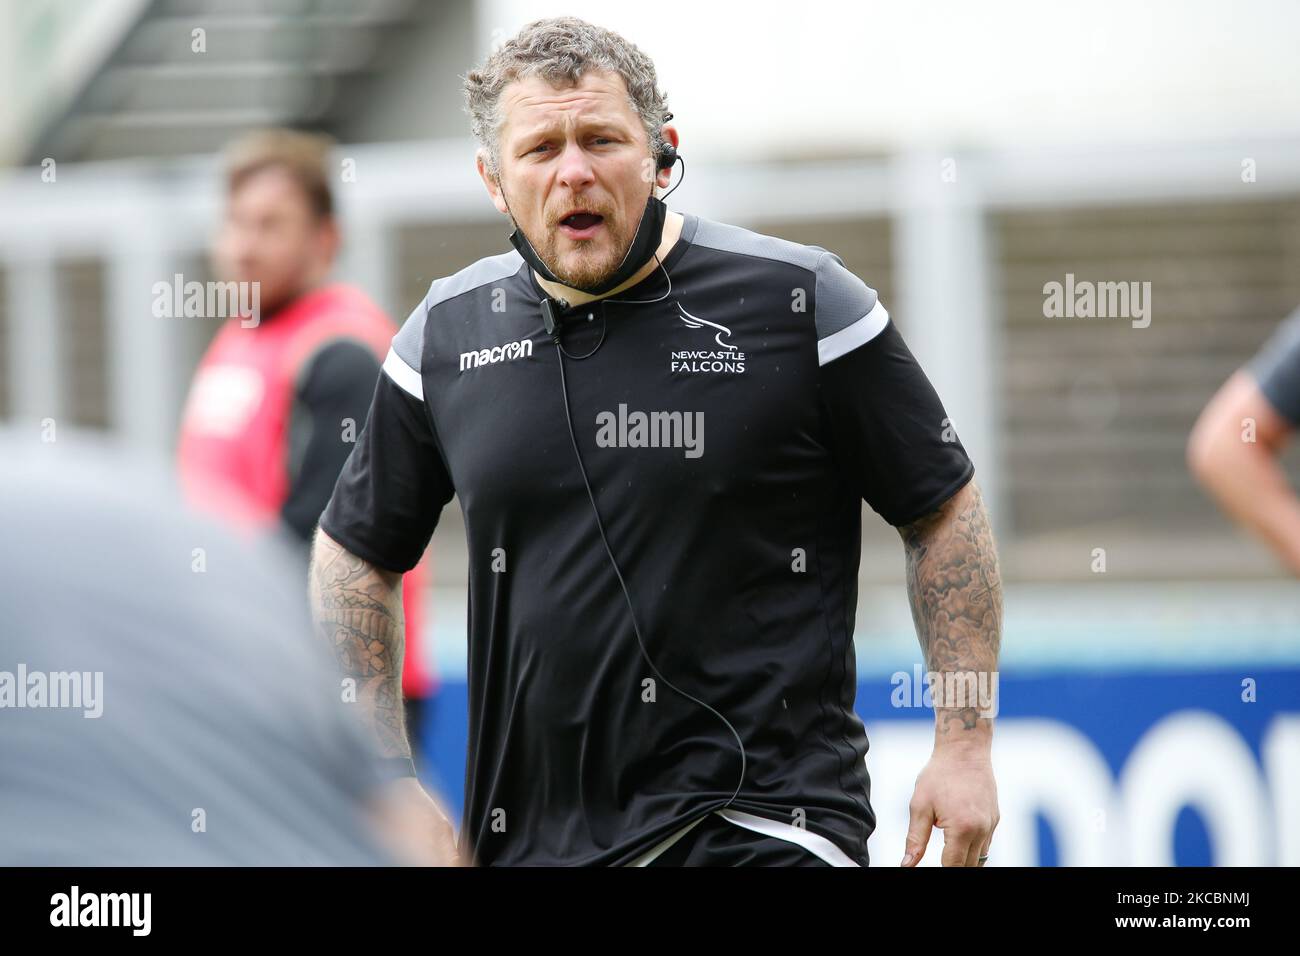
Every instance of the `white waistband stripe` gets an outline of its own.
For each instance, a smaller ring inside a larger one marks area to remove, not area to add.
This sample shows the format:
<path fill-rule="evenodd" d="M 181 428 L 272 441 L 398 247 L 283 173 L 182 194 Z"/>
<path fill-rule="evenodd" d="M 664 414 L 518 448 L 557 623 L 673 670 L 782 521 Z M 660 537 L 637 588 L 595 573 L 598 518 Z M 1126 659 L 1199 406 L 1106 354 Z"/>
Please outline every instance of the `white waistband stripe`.
<path fill-rule="evenodd" d="M 743 828 L 771 837 L 799 845 L 831 866 L 842 867 L 855 867 L 860 866 L 828 839 L 820 835 L 792 825 L 728 808 L 714 811 L 728 821 Z M 646 866 L 679 840 L 706 817 L 700 817 L 675 832 L 626 866 Z"/>
<path fill-rule="evenodd" d="M 750 830 L 779 839 L 798 844 L 832 866 L 845 867 L 860 866 L 833 843 L 824 837 L 800 827 L 728 808 L 715 811 L 733 823 Z"/>
<path fill-rule="evenodd" d="M 707 815 L 700 817 L 676 831 L 668 837 L 633 861 L 626 866 L 642 867 L 646 866 L 673 845 L 687 833 L 706 818 Z"/>

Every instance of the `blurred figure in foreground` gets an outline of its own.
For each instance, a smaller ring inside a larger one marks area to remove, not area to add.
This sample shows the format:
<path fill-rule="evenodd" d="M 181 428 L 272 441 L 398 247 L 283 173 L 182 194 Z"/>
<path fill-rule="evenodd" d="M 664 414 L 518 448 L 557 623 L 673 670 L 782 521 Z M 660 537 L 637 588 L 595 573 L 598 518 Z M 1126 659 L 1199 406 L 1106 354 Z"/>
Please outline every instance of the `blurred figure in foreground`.
<path fill-rule="evenodd" d="M 307 546 L 368 411 L 381 365 L 397 327 L 357 288 L 327 281 L 341 242 L 330 183 L 328 138 L 295 131 L 265 130 L 235 142 L 227 153 L 227 203 L 213 258 L 221 281 L 257 284 L 259 315 L 229 317 L 199 364 L 180 427 L 179 464 L 190 502 L 245 527 L 286 526 L 300 542 L 305 581 Z M 427 702 L 435 689 L 420 648 L 424 618 L 424 566 L 420 564 L 404 577 L 403 597 L 406 647 L 403 675 L 406 721 L 413 738 L 413 753 L 420 754 Z"/>
<path fill-rule="evenodd" d="M 1300 309 L 1296 310 L 1278 329 L 1257 355 L 1222 386 L 1200 415 L 1188 443 L 1188 462 L 1194 475 L 1231 518 L 1264 541 L 1294 574 L 1300 577 L 1300 501 L 1279 462 L 1280 454 L 1300 424 Z"/>
<path fill-rule="evenodd" d="M 0 861 L 7 865 L 356 865 L 429 862 L 441 858 L 405 780 L 388 782 L 360 725 L 345 706 L 327 651 L 311 636 L 297 561 L 276 534 L 244 542 L 225 529 L 185 511 L 161 464 L 154 471 L 62 432 L 53 444 L 0 429 L 0 516 L 7 542 L 0 555 L 0 719 Z"/>

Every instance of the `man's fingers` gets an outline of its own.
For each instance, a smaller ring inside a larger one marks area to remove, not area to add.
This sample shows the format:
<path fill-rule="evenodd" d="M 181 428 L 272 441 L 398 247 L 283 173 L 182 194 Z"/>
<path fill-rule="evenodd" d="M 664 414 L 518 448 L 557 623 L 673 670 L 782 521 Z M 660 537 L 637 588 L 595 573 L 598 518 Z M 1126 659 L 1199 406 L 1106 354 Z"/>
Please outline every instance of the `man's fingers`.
<path fill-rule="evenodd" d="M 995 812 L 995 816 L 991 827 L 986 837 L 982 842 L 982 848 L 980 852 L 980 856 L 989 856 L 993 834 L 1000 820 L 1000 815 Z M 980 861 L 977 857 L 976 865 L 981 867 L 985 865 L 985 861 Z"/>
<path fill-rule="evenodd" d="M 993 826 L 968 820 L 962 823 L 954 824 L 945 829 L 945 848 L 943 856 L 943 865 L 951 866 L 980 867 L 979 857 L 987 853 L 987 849 L 991 842 Z"/>
<path fill-rule="evenodd" d="M 909 807 L 909 826 L 905 844 L 905 851 L 900 866 L 909 867 L 916 866 L 924 855 L 935 819 L 932 807 L 928 804 L 914 804 Z"/>
<path fill-rule="evenodd" d="M 941 864 L 946 867 L 960 867 L 968 865 L 968 860 L 972 859 L 972 852 L 978 855 L 977 847 L 979 843 L 975 835 L 969 829 L 954 826 L 944 830 L 944 847 L 941 858 Z"/>

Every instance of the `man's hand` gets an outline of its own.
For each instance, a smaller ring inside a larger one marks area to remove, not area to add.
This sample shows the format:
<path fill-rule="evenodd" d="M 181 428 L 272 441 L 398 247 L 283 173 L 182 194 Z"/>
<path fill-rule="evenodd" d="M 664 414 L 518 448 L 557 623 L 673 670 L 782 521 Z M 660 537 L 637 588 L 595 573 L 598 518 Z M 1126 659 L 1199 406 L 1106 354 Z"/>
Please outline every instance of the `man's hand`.
<path fill-rule="evenodd" d="M 987 750 L 976 748 L 962 754 L 950 748 L 937 748 L 919 775 L 909 807 L 910 820 L 902 866 L 915 867 L 923 857 L 933 828 L 937 827 L 944 832 L 944 844 L 941 861 L 944 866 L 983 866 L 978 857 L 988 855 L 994 830 L 1000 820 L 995 779 Z"/>
<path fill-rule="evenodd" d="M 905 543 L 909 599 L 920 644 L 929 670 L 935 715 L 935 742 L 933 754 L 918 778 L 910 807 L 910 824 L 902 866 L 914 866 L 922 858 L 933 826 L 945 830 L 943 865 L 978 866 L 988 850 L 999 815 L 990 755 L 994 717 L 997 711 L 997 665 L 1002 629 L 1002 590 L 995 543 L 980 493 L 972 480 L 933 513 L 899 529 Z"/>
<path fill-rule="evenodd" d="M 472 864 L 457 849 L 454 827 L 444 809 L 414 778 L 404 777 L 387 785 L 379 795 L 373 808 L 373 819 L 382 841 L 399 863 L 420 866 L 468 866 Z"/>

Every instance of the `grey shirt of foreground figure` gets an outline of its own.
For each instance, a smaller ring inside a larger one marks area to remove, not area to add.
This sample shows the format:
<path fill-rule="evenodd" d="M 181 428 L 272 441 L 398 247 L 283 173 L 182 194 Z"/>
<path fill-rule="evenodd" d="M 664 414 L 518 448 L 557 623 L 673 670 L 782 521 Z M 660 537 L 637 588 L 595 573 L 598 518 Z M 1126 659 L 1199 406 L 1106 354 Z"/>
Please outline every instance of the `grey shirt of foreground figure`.
<path fill-rule="evenodd" d="M 44 443 L 35 428 L 0 432 L 0 529 L 0 819 L 0 863 L 8 865 L 357 865 L 389 863 L 362 815 L 379 782 L 371 750 L 344 706 L 324 648 L 313 645 L 301 567 L 273 541 L 244 542 L 184 510 L 165 475 L 61 431 L 56 442 Z"/>

